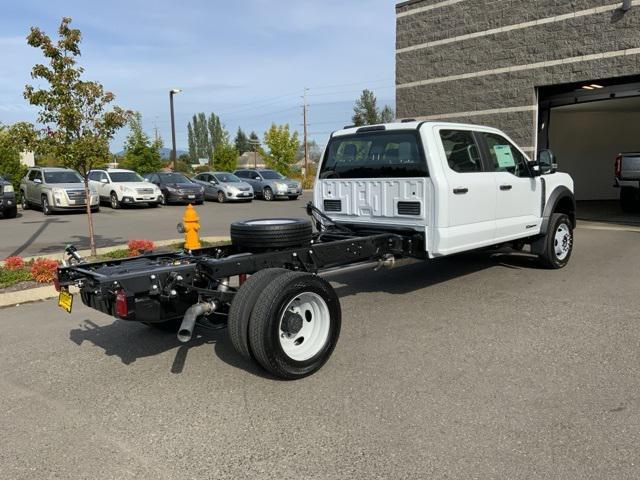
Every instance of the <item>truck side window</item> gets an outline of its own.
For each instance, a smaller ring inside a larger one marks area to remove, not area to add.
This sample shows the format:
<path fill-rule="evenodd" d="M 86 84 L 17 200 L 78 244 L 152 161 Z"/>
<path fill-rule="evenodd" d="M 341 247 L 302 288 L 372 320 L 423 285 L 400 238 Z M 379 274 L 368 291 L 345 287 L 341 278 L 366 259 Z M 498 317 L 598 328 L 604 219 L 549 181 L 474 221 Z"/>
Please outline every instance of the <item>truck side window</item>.
<path fill-rule="evenodd" d="M 518 176 L 529 176 L 528 164 L 526 158 L 514 145 L 505 138 L 499 135 L 490 133 L 482 133 L 485 138 L 490 156 L 489 161 L 493 168 L 493 171 L 502 172 L 508 172 Z"/>
<path fill-rule="evenodd" d="M 482 172 L 482 165 L 479 150 L 471 131 L 455 130 L 441 130 L 440 135 L 449 166 L 454 171 L 459 173 Z"/>
<path fill-rule="evenodd" d="M 35 179 L 38 172 L 37 170 L 31 170 L 28 175 L 28 179 L 29 181 L 33 181 Z"/>

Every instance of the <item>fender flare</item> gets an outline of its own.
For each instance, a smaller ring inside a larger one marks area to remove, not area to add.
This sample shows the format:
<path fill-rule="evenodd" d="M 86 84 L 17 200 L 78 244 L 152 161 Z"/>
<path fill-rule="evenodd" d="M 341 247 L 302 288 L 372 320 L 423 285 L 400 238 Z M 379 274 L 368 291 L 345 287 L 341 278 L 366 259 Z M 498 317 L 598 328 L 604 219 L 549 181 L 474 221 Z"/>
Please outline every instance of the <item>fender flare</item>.
<path fill-rule="evenodd" d="M 566 186 L 558 186 L 553 191 L 546 202 L 543 212 L 543 219 L 540 234 L 545 235 L 547 232 L 551 217 L 560 201 L 568 198 L 572 206 L 568 215 L 574 229 L 576 226 L 576 203 L 574 194 Z"/>

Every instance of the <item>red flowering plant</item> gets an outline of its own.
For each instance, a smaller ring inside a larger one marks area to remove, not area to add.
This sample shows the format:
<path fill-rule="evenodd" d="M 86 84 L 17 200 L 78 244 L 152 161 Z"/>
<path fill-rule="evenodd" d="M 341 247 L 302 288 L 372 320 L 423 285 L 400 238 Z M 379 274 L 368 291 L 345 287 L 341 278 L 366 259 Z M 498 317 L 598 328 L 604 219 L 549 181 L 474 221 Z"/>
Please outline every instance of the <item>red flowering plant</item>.
<path fill-rule="evenodd" d="M 141 239 L 136 239 L 128 241 L 128 252 L 130 256 L 137 256 L 149 252 L 153 251 L 155 249 L 155 245 L 153 241 Z"/>
<path fill-rule="evenodd" d="M 24 259 L 22 257 L 16 256 L 10 256 L 5 259 L 4 264 L 4 268 L 8 270 L 13 270 L 11 271 L 23 269 L 25 265 Z"/>
<path fill-rule="evenodd" d="M 31 266 L 30 271 L 31 275 L 36 282 L 43 283 L 50 283 L 54 280 L 59 263 L 55 260 L 43 258 L 39 258 L 34 260 Z"/>

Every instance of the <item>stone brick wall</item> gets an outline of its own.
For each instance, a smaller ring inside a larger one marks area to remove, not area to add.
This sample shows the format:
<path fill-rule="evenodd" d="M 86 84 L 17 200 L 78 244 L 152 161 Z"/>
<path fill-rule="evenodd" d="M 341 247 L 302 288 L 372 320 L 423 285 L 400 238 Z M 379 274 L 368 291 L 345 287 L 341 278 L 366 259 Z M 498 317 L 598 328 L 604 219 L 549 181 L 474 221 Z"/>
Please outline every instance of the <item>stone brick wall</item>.
<path fill-rule="evenodd" d="M 447 114 L 536 105 L 536 87 L 640 74 L 640 53 L 495 74 L 485 74 L 494 69 L 525 65 L 601 53 L 640 48 L 640 6 L 635 6 L 629 11 L 611 10 L 503 32 L 397 53 L 396 83 L 397 111 L 400 118 L 446 116 L 447 120 L 489 124 L 505 130 L 523 147 L 533 148 L 535 141 L 535 112 L 528 111 L 452 117 Z M 489 30 L 604 6 L 621 6 L 621 0 L 463 0 L 456 3 L 431 0 L 420 0 L 397 4 L 397 14 L 430 6 L 435 7 L 421 13 L 399 16 L 397 20 L 397 49 Z M 403 88 L 404 84 L 429 80 L 430 84 Z M 446 79 L 469 73 L 469 78 Z"/>

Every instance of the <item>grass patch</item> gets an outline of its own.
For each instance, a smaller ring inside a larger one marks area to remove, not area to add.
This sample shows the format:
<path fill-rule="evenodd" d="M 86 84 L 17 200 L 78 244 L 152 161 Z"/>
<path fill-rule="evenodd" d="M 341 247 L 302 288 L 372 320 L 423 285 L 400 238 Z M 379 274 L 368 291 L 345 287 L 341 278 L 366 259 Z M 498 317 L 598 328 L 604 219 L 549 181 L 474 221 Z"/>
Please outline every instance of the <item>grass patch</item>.
<path fill-rule="evenodd" d="M 6 288 L 18 283 L 33 280 L 31 275 L 28 269 L 8 270 L 0 268 L 0 289 Z"/>

